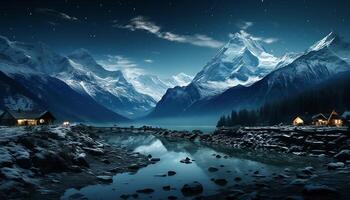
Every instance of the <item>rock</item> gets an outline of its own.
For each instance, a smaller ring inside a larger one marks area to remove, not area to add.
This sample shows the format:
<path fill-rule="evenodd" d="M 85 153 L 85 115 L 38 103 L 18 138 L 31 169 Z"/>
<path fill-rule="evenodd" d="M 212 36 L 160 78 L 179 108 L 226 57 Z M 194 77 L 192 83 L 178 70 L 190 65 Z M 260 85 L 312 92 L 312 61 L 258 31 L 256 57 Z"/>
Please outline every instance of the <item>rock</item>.
<path fill-rule="evenodd" d="M 103 155 L 106 153 L 102 150 L 104 149 L 99 148 L 95 147 L 97 148 L 83 147 L 83 149 L 92 155 L 99 156 Z"/>
<path fill-rule="evenodd" d="M 151 154 L 147 154 L 149 155 L 147 156 L 149 159 L 153 157 L 152 156 Z"/>
<path fill-rule="evenodd" d="M 30 153 L 23 147 L 19 145 L 15 148 L 14 156 L 17 164 L 21 167 L 25 169 L 29 169 L 32 165 L 32 162 L 30 158 Z"/>
<path fill-rule="evenodd" d="M 6 148 L 1 147 L 0 150 L 0 167 L 4 167 L 4 166 L 8 167 L 12 166 L 13 162 L 13 158 L 10 153 Z"/>
<path fill-rule="evenodd" d="M 80 167 L 76 165 L 73 165 L 69 167 L 71 171 L 78 173 L 82 172 L 83 171 Z"/>
<path fill-rule="evenodd" d="M 168 196 L 168 200 L 176 200 L 179 199 L 175 196 Z"/>
<path fill-rule="evenodd" d="M 103 159 L 100 161 L 106 164 L 110 164 L 111 162 L 107 159 Z"/>
<path fill-rule="evenodd" d="M 315 170 L 311 167 L 307 167 L 303 169 L 302 168 L 301 172 L 307 175 L 311 175 L 310 176 L 314 173 L 311 171 Z"/>
<path fill-rule="evenodd" d="M 216 155 L 216 158 L 219 158 L 217 159 L 221 158 L 221 155 Z"/>
<path fill-rule="evenodd" d="M 182 192 L 184 196 L 191 196 L 199 194 L 203 192 L 203 186 L 198 182 L 194 181 L 194 182 L 186 184 L 182 187 L 181 192 Z"/>
<path fill-rule="evenodd" d="M 348 160 L 350 160 L 350 150 L 346 149 L 347 150 L 343 150 L 339 152 L 339 153 L 334 156 L 334 158 L 338 161 L 344 162 Z"/>
<path fill-rule="evenodd" d="M 320 197 L 328 196 L 332 196 L 337 194 L 337 191 L 334 189 L 324 185 L 315 185 L 311 184 L 313 185 L 305 185 L 303 190 L 303 194 L 308 196 L 312 196 L 313 198 Z"/>
<path fill-rule="evenodd" d="M 112 183 L 113 181 L 113 177 L 111 176 L 103 175 L 99 175 L 101 176 L 96 176 L 98 180 L 104 182 L 108 183 Z"/>
<path fill-rule="evenodd" d="M 190 161 L 191 159 L 187 157 L 184 159 L 179 161 L 182 163 L 189 164 L 193 162 Z"/>
<path fill-rule="evenodd" d="M 235 177 L 235 179 L 233 180 L 237 181 L 237 182 L 242 180 L 242 178 L 240 177 Z"/>
<path fill-rule="evenodd" d="M 259 171 L 255 171 L 254 174 L 259 174 Z"/>
<path fill-rule="evenodd" d="M 150 188 L 147 188 L 143 189 L 137 190 L 138 193 L 149 194 L 153 193 L 154 191 L 155 190 Z"/>
<path fill-rule="evenodd" d="M 171 188 L 171 186 L 169 185 L 165 186 L 163 186 L 163 190 L 165 191 L 169 191 Z"/>
<path fill-rule="evenodd" d="M 81 154 L 77 154 L 73 159 L 73 163 L 80 166 L 89 167 L 89 164 L 86 160 L 86 154 L 84 153 L 79 153 Z"/>
<path fill-rule="evenodd" d="M 124 194 L 119 197 L 122 199 L 128 199 L 130 196 L 131 195 L 125 194 Z"/>
<path fill-rule="evenodd" d="M 43 173 L 58 172 L 66 171 L 68 168 L 68 167 L 65 160 L 55 152 L 43 150 L 40 151 L 42 152 L 35 153 L 32 160 L 35 167 L 39 168 Z"/>
<path fill-rule="evenodd" d="M 167 175 L 168 173 L 168 176 L 173 176 L 177 173 L 174 171 L 168 171 Z"/>
<path fill-rule="evenodd" d="M 209 167 L 208 170 L 210 172 L 217 172 L 218 170 L 218 168 L 213 167 Z"/>
<path fill-rule="evenodd" d="M 139 195 L 136 193 L 131 195 L 134 199 L 138 198 Z"/>
<path fill-rule="evenodd" d="M 334 163 L 329 163 L 327 166 L 328 170 L 335 170 L 339 168 L 342 168 L 346 165 L 342 162 L 336 162 Z"/>
<path fill-rule="evenodd" d="M 0 173 L 4 178 L 12 180 L 20 180 L 22 177 L 22 175 L 21 175 L 19 170 L 16 168 L 3 167 L 0 171 Z"/>
<path fill-rule="evenodd" d="M 128 168 L 132 170 L 136 170 L 140 169 L 140 166 L 137 164 L 131 164 Z"/>
<path fill-rule="evenodd" d="M 215 179 L 214 182 L 215 183 L 218 185 L 223 186 L 227 184 L 227 180 L 225 179 Z"/>
<path fill-rule="evenodd" d="M 150 161 L 152 162 L 156 162 L 160 161 L 160 158 L 151 158 Z"/>
<path fill-rule="evenodd" d="M 290 185 L 305 185 L 306 184 L 306 180 L 304 179 L 293 179 L 295 180 L 291 181 Z"/>

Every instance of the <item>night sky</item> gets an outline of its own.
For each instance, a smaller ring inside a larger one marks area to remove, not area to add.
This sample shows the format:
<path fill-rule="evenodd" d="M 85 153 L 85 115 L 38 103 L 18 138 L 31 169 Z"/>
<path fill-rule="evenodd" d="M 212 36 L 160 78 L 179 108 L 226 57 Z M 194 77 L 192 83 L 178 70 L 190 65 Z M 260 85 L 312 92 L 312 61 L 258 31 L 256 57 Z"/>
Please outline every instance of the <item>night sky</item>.
<path fill-rule="evenodd" d="M 186 0 L 172 1 L 168 0 L 102 1 L 75 1 L 71 0 L 55 1 L 8 0 L 1 2 L 0 13 L 0 34 L 14 40 L 29 42 L 44 42 L 60 53 L 67 54 L 78 48 L 85 48 L 100 62 L 106 64 L 111 68 L 134 68 L 165 77 L 182 72 L 194 75 L 204 66 L 221 46 L 229 40 L 229 34 L 244 30 L 263 42 L 265 48 L 274 55 L 280 56 L 287 52 L 302 52 L 313 43 L 332 31 L 350 40 L 350 1 L 331 0 L 327 1 L 305 0 L 216 0 L 209 1 L 199 0 L 194 1 Z"/>

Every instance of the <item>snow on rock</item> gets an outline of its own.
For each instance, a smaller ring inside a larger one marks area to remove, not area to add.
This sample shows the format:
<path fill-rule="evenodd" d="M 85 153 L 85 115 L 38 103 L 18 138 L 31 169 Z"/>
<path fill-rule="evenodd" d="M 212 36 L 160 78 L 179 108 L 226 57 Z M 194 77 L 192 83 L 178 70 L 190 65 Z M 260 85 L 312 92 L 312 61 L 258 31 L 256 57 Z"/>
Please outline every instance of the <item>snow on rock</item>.
<path fill-rule="evenodd" d="M 56 127 L 52 127 L 48 130 L 51 132 L 56 134 L 60 137 L 63 138 L 65 137 L 67 132 L 70 131 L 70 127 L 67 127 L 60 126 Z"/>
<path fill-rule="evenodd" d="M 240 32 L 233 35 L 230 40 L 204 68 L 194 78 L 192 82 L 198 86 L 202 97 L 212 96 L 221 93 L 227 89 L 239 85 L 248 86 L 261 79 L 275 68 L 280 59 L 266 52 L 262 45 L 249 34 L 244 32 Z"/>
<path fill-rule="evenodd" d="M 12 165 L 13 161 L 13 158 L 10 153 L 6 148 L 2 147 L 0 147 L 0 167 L 4 166 L 8 166 Z"/>

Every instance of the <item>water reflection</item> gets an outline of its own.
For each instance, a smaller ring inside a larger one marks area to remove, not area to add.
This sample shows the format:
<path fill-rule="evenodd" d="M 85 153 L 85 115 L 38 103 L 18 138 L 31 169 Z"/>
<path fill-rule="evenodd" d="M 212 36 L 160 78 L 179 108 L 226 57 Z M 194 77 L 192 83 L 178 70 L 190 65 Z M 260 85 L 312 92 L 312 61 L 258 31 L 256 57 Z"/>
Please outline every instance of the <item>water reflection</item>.
<path fill-rule="evenodd" d="M 69 199 L 73 194 L 80 193 L 89 199 L 119 199 L 121 195 L 125 194 L 130 195 L 135 194 L 137 189 L 152 188 L 155 192 L 147 195 L 139 194 L 140 199 L 151 197 L 158 199 L 167 199 L 168 196 L 176 196 L 180 199 L 185 199 L 180 190 L 183 185 L 190 182 L 197 181 L 203 185 L 204 189 L 203 195 L 208 195 L 216 193 L 220 189 L 236 184 L 235 177 L 242 177 L 240 184 L 249 184 L 258 179 L 268 180 L 272 173 L 279 173 L 283 170 L 285 166 L 270 164 L 268 161 L 264 162 L 257 162 L 252 159 L 245 158 L 245 153 L 238 154 L 234 157 L 230 156 L 233 153 L 219 151 L 209 147 L 184 141 L 160 139 L 152 135 L 122 134 L 107 137 L 106 141 L 112 145 L 121 146 L 146 155 L 150 154 L 154 157 L 161 158 L 160 162 L 141 169 L 136 173 L 124 173 L 115 175 L 111 184 L 107 185 L 93 185 L 85 187 L 79 190 L 73 189 L 67 190 L 61 199 Z M 211 180 L 224 178 L 229 182 L 224 186 L 218 185 Z M 194 162 L 190 164 L 185 164 L 178 162 L 186 157 L 193 158 Z M 175 171 L 177 175 L 163 177 L 155 175 L 166 174 L 170 170 Z M 208 172 L 208 167 L 214 167 L 220 170 L 214 172 Z M 169 186 L 173 189 L 169 191 L 162 190 L 164 186 Z M 215 158 L 215 154 L 220 154 L 222 158 Z M 259 175 L 255 174 L 257 170 Z"/>

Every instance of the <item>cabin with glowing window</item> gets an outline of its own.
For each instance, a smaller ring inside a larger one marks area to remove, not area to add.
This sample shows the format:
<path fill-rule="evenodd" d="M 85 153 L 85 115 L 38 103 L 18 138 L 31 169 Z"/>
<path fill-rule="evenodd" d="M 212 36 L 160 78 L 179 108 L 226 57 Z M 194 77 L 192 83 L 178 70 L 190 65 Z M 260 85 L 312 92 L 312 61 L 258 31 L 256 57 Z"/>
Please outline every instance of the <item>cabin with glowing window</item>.
<path fill-rule="evenodd" d="M 316 126 L 324 126 L 328 125 L 328 118 L 323 115 L 322 113 L 318 113 L 320 114 L 317 114 L 313 116 L 312 117 L 312 124 Z"/>
<path fill-rule="evenodd" d="M 56 119 L 49 111 L 45 111 L 41 112 L 37 111 L 28 111 L 16 110 L 18 111 L 11 110 L 7 110 L 1 114 L 0 117 L 0 125 L 11 126 L 17 125 L 20 126 L 29 126 L 42 125 L 46 125 L 53 124 Z"/>
<path fill-rule="evenodd" d="M 343 120 L 341 116 L 339 116 L 337 112 L 333 111 L 332 112 L 329 117 L 328 120 L 328 125 L 331 126 L 343 126 Z"/>

